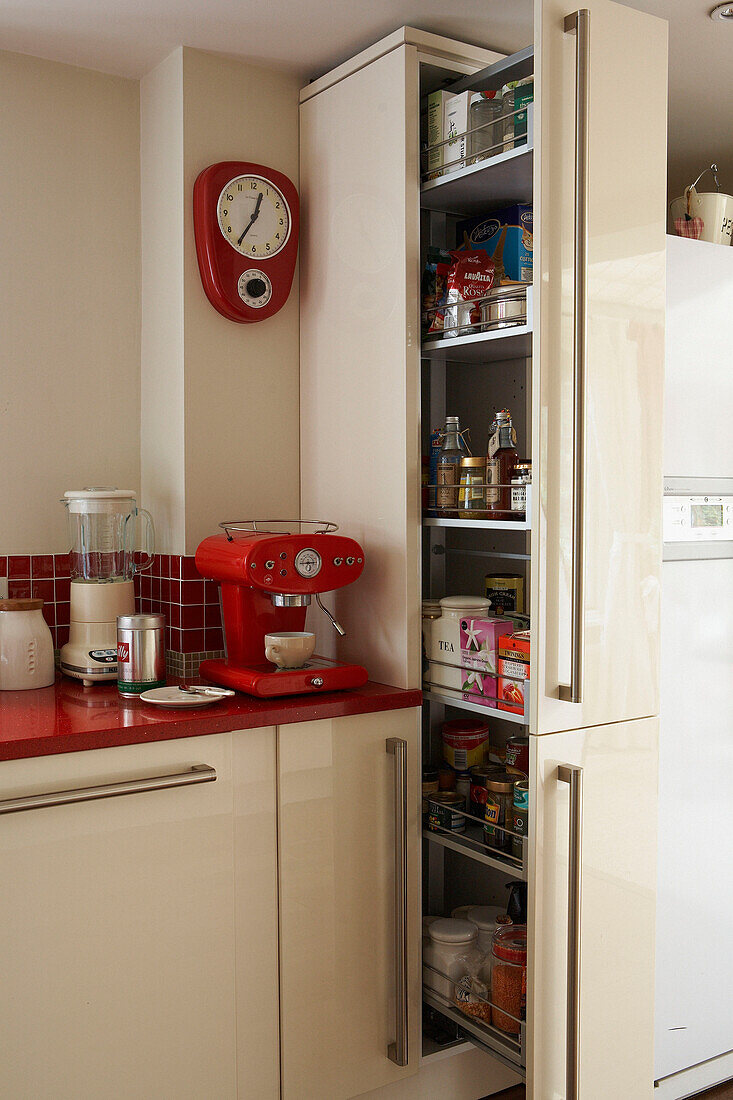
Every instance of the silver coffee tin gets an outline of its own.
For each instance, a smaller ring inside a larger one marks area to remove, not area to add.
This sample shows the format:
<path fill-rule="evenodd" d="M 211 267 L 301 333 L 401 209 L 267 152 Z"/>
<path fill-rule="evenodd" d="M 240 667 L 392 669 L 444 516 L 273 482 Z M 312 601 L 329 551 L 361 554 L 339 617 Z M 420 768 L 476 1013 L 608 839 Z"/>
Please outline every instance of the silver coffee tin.
<path fill-rule="evenodd" d="M 117 618 L 117 676 L 119 693 L 125 697 L 135 697 L 147 690 L 165 685 L 165 616 L 152 614 L 123 615 Z"/>
<path fill-rule="evenodd" d="M 527 284 L 505 284 L 493 289 L 489 295 L 482 301 L 481 306 L 482 331 L 491 331 L 513 326 L 525 324 L 527 319 L 526 288 Z"/>

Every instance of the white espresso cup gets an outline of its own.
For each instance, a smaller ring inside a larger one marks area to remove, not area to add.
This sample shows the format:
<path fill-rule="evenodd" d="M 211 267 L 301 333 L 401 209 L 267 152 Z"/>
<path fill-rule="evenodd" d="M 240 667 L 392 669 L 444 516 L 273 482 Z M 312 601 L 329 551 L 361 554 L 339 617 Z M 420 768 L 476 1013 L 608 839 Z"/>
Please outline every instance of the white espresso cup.
<path fill-rule="evenodd" d="M 265 653 L 266 659 L 281 668 L 300 668 L 307 662 L 314 652 L 316 640 L 315 634 L 310 632 L 284 632 L 277 634 L 265 634 Z"/>

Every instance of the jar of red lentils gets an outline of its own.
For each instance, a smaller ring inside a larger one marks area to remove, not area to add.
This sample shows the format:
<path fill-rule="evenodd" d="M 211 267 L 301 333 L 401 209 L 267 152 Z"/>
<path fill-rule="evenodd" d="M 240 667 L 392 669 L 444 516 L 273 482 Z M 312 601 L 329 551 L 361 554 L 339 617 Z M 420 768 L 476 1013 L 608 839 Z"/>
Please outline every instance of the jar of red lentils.
<path fill-rule="evenodd" d="M 507 1033 L 517 1035 L 520 1031 L 520 1022 L 525 1020 L 526 1010 L 527 936 L 526 925 L 510 925 L 497 929 L 493 936 L 491 982 L 492 1024 Z"/>

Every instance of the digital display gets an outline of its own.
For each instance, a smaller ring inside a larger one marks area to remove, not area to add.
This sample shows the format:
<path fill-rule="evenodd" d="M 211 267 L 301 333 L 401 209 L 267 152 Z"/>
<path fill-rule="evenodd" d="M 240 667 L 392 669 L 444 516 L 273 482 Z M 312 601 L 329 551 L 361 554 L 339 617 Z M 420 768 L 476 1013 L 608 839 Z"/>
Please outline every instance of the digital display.
<path fill-rule="evenodd" d="M 702 527 L 706 528 L 723 526 L 723 504 L 691 504 L 691 525 L 696 528 Z"/>

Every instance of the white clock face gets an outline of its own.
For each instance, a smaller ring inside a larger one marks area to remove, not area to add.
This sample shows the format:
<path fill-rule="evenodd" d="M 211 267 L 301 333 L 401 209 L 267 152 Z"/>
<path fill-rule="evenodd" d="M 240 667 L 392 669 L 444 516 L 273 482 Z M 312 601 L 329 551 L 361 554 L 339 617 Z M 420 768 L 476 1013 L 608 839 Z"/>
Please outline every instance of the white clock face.
<path fill-rule="evenodd" d="M 220 194 L 217 206 L 218 223 L 223 236 L 237 252 L 247 257 L 260 260 L 273 256 L 283 248 L 289 237 L 291 228 L 290 209 L 281 191 L 265 178 L 254 175 L 244 175 L 235 178 L 226 185 Z"/>

